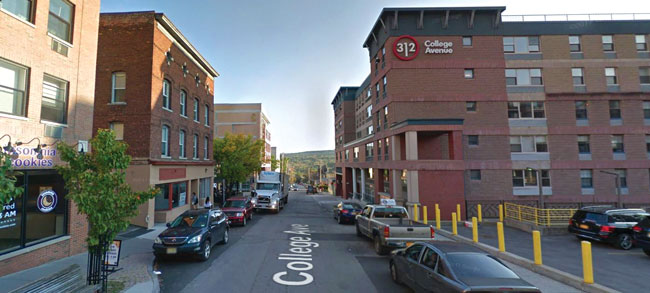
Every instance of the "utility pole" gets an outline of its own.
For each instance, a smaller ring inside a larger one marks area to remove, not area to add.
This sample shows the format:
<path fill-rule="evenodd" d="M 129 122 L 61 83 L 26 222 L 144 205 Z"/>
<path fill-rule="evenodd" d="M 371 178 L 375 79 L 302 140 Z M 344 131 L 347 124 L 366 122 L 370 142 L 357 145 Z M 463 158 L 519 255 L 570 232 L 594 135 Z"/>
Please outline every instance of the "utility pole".
<path fill-rule="evenodd" d="M 615 177 L 615 184 L 617 200 L 617 208 L 622 208 L 621 192 L 620 187 L 620 174 L 616 172 L 612 172 L 603 170 L 600 170 L 601 173 L 603 173 L 616 176 Z"/>

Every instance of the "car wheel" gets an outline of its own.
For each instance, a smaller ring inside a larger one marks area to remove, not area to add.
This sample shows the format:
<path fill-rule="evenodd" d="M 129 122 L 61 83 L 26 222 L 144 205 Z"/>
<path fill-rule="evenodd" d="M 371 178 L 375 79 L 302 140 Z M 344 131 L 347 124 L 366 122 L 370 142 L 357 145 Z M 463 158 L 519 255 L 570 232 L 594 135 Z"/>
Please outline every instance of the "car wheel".
<path fill-rule="evenodd" d="M 650 248 L 644 248 L 643 250 L 646 255 L 650 256 Z"/>
<path fill-rule="evenodd" d="M 379 255 L 383 255 L 387 254 L 386 249 L 381 243 L 379 236 L 375 236 L 374 239 L 374 246 L 375 252 Z"/>
<path fill-rule="evenodd" d="M 632 242 L 631 236 L 628 234 L 621 234 L 617 237 L 616 246 L 619 248 L 624 250 L 628 250 L 632 248 L 633 245 Z"/>
<path fill-rule="evenodd" d="M 229 230 L 227 229 L 225 229 L 223 236 L 223 238 L 221 242 L 219 243 L 222 244 L 227 244 L 229 240 Z"/>
<path fill-rule="evenodd" d="M 360 230 L 358 224 L 355 225 L 356 229 L 356 235 L 359 237 L 363 237 L 363 235 Z"/>
<path fill-rule="evenodd" d="M 391 277 L 394 282 L 398 284 L 399 284 L 403 283 L 399 280 L 399 277 L 395 263 L 392 260 L 390 263 L 390 267 Z"/>
<path fill-rule="evenodd" d="M 201 261 L 205 261 L 209 259 L 211 251 L 210 242 L 211 241 L 207 240 L 203 242 L 203 248 L 199 256 Z"/>

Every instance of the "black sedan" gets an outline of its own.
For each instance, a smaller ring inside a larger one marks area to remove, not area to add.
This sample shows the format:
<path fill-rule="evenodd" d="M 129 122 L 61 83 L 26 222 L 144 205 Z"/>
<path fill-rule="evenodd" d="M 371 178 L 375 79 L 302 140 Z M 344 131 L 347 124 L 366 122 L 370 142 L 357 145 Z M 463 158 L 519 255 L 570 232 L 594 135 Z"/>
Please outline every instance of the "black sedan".
<path fill-rule="evenodd" d="M 348 223 L 352 223 L 355 221 L 355 217 L 361 212 L 362 208 L 363 207 L 356 202 L 350 201 L 342 201 L 335 205 L 333 209 L 333 213 L 334 219 L 336 219 L 339 224 Z"/>
<path fill-rule="evenodd" d="M 638 247 L 642 248 L 646 255 L 650 256 L 650 216 L 644 216 L 646 217 L 633 227 L 633 234 L 634 242 Z"/>
<path fill-rule="evenodd" d="M 167 224 L 168 228 L 159 235 L 154 241 L 153 247 L 154 253 L 158 258 L 170 255 L 193 255 L 204 261 L 209 259 L 211 248 L 215 243 L 226 244 L 228 241 L 228 235 L 229 229 L 227 216 L 220 209 L 204 209 L 200 210 L 190 210 L 185 212 L 179 216 L 172 222 Z"/>
<path fill-rule="evenodd" d="M 473 291 L 490 292 L 494 291 L 541 292 L 540 290 L 522 279 L 498 259 L 475 248 L 466 244 L 444 241 L 446 242 L 417 242 L 407 248 L 394 251 L 389 264 L 392 279 L 398 283 L 403 283 L 418 292 L 424 291 L 429 292 L 469 292 Z"/>

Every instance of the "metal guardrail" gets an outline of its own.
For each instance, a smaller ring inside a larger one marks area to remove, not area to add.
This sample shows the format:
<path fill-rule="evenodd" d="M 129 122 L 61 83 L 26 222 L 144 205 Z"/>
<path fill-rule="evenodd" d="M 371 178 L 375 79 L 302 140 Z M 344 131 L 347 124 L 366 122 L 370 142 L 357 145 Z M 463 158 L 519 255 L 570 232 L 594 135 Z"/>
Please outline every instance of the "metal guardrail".
<path fill-rule="evenodd" d="M 513 204 L 506 202 L 504 205 L 504 218 L 514 220 L 521 222 L 530 223 L 539 226 L 553 227 L 554 226 L 567 226 L 569 220 L 573 215 L 577 209 L 542 209 L 530 206 Z"/>
<path fill-rule="evenodd" d="M 502 15 L 501 20 L 504 22 L 533 22 L 569 21 L 609 21 L 632 20 L 650 20 L 650 13 L 597 13 L 593 14 L 543 14 L 521 15 Z"/>

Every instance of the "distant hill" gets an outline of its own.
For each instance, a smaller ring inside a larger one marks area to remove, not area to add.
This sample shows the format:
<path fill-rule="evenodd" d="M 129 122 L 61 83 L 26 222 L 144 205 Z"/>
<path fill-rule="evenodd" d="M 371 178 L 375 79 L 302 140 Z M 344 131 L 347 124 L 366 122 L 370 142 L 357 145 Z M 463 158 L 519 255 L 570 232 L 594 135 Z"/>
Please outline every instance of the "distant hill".
<path fill-rule="evenodd" d="M 288 153 L 284 155 L 289 159 L 288 169 L 291 181 L 292 182 L 308 182 L 310 173 L 309 169 L 311 166 L 311 180 L 316 181 L 318 180 L 318 166 L 326 165 L 327 172 L 322 175 L 323 180 L 334 177 L 335 161 L 335 154 L 333 150 L 322 150 L 320 151 L 310 151 L 295 153 Z"/>

